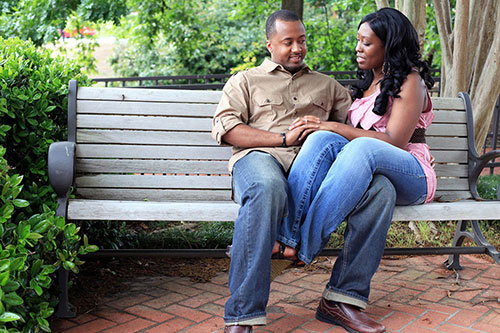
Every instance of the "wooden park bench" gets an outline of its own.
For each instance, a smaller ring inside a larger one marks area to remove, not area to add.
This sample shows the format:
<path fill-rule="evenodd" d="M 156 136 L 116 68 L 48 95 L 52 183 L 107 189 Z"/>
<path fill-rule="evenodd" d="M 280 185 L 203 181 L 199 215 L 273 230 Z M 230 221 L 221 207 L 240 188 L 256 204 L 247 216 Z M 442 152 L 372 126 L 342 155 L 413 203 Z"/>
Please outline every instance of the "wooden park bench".
<path fill-rule="evenodd" d="M 72 221 L 234 221 L 239 207 L 231 199 L 231 184 L 227 163 L 232 151 L 230 147 L 217 145 L 211 137 L 212 118 L 222 91 L 193 91 L 152 89 L 77 87 L 76 80 L 69 83 L 68 141 L 54 143 L 50 146 L 48 160 L 50 182 L 58 195 L 58 215 Z M 500 151 L 493 151 L 479 158 L 474 145 L 471 105 L 468 94 L 462 93 L 456 98 L 432 98 L 436 118 L 427 131 L 427 141 L 435 158 L 438 184 L 435 203 L 396 208 L 393 221 L 458 221 L 453 245 L 446 248 L 422 248 L 407 252 L 403 249 L 386 249 L 386 253 L 451 254 L 446 264 L 448 268 L 459 269 L 459 255 L 463 253 L 487 253 L 500 263 L 500 254 L 484 239 L 477 220 L 500 220 L 500 201 L 484 201 L 479 198 L 476 188 L 478 177 L 485 164 L 492 158 L 500 156 Z M 60 317 L 71 316 L 63 271 L 61 275 L 62 291 L 58 313 Z M 460 247 L 466 237 L 472 239 L 478 246 Z M 114 250 L 102 250 L 98 253 L 118 255 Z M 134 250 L 136 255 L 148 255 L 147 250 Z M 72 186 L 75 198 L 67 198 Z M 333 254 L 328 249 L 323 254 Z M 198 250 L 195 255 L 204 255 Z M 129 254 L 133 250 L 123 250 Z"/>

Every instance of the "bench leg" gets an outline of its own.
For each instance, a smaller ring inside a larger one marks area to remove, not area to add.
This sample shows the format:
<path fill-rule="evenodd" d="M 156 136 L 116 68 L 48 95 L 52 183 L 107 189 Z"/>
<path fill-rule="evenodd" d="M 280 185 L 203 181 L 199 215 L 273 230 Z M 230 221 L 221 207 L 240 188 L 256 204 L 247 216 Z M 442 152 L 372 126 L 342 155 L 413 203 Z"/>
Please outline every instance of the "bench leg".
<path fill-rule="evenodd" d="M 65 270 L 62 266 L 58 270 L 58 286 L 60 290 L 59 301 L 55 315 L 58 318 L 72 318 L 76 317 L 74 306 L 69 303 L 68 288 L 69 271 Z"/>
<path fill-rule="evenodd" d="M 458 222 L 452 246 L 461 246 L 466 237 L 472 240 L 478 245 L 486 248 L 486 253 L 492 257 L 499 265 L 500 263 L 500 254 L 485 238 L 479 226 L 479 220 L 474 220 L 468 221 L 460 221 Z M 450 270 L 454 269 L 458 270 L 463 269 L 459 262 L 459 254 L 452 254 L 444 263 L 445 267 Z M 469 222 L 471 223 L 472 231 L 467 231 L 467 229 Z"/>

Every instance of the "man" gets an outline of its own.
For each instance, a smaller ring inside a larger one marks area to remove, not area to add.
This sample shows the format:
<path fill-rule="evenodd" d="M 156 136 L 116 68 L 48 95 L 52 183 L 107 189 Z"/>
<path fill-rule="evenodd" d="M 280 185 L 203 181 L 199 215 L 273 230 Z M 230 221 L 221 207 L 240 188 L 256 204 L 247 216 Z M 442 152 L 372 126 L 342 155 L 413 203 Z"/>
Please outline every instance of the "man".
<path fill-rule="evenodd" d="M 332 78 L 310 70 L 303 62 L 307 51 L 305 27 L 295 14 L 285 9 L 271 14 L 266 23 L 266 45 L 271 55 L 271 60 L 266 59 L 260 66 L 237 74 L 228 80 L 214 117 L 212 135 L 219 144 L 226 143 L 233 146 L 233 154 L 229 162 L 229 169 L 232 175 L 234 199 L 241 206 L 235 223 L 229 275 L 229 287 L 231 294 L 225 306 L 225 332 L 252 332 L 252 325 L 266 325 L 266 308 L 270 287 L 271 252 L 277 236 L 278 225 L 287 213 L 287 201 L 288 189 L 286 174 L 306 136 L 318 127 L 310 122 L 288 132 L 288 128 L 294 119 L 308 115 L 315 115 L 321 119 L 345 122 L 351 101 L 348 91 Z M 359 220 L 371 225 L 375 214 L 383 214 L 385 203 L 383 198 L 394 199 L 394 189 L 385 177 L 377 176 L 356 210 L 352 213 L 351 222 Z M 370 319 L 356 307 L 348 308 L 348 313 L 335 314 L 332 309 L 332 316 L 355 322 L 354 330 L 361 324 L 376 328 L 374 332 L 383 331 L 383 326 Z"/>

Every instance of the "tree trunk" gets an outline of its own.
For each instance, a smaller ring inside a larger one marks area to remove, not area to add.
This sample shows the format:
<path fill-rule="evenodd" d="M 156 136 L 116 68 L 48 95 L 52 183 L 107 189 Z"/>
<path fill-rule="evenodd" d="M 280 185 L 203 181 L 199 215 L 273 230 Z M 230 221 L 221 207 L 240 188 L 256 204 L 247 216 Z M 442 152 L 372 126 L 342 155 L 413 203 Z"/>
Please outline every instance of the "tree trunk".
<path fill-rule="evenodd" d="M 460 91 L 468 91 L 469 86 L 468 85 L 469 81 L 466 76 L 467 72 L 467 63 L 468 48 L 467 41 L 469 22 L 469 0 L 457 0 L 454 29 L 454 39 L 452 63 L 451 72 L 452 72 L 453 78 L 451 85 L 447 85 L 452 88 L 446 92 L 445 96 L 457 96 Z"/>
<path fill-rule="evenodd" d="M 482 68 L 481 74 L 476 87 L 474 87 L 474 95 L 472 95 L 472 103 L 474 115 L 474 124 L 475 131 L 476 149 L 480 150 L 484 144 L 488 132 L 492 117 L 496 100 L 500 92 L 500 86 L 499 82 L 500 72 L 500 24 L 486 24 L 483 25 L 495 26 L 495 28 L 487 57 Z M 496 18 L 493 22 L 499 22 L 500 18 L 500 11 L 497 7 L 496 14 Z"/>
<path fill-rule="evenodd" d="M 281 3 L 281 9 L 286 9 L 291 11 L 295 13 L 299 16 L 302 21 L 303 17 L 303 7 L 304 1 L 302 0 L 282 0 Z"/>
<path fill-rule="evenodd" d="M 423 51 L 424 44 L 425 40 L 426 16 L 426 0 L 405 0 L 402 7 L 402 11 L 408 18 L 415 28 L 419 37 L 420 50 Z"/>
<path fill-rule="evenodd" d="M 376 6 L 377 10 L 382 8 L 389 7 L 389 1 L 387 0 L 376 0 Z"/>

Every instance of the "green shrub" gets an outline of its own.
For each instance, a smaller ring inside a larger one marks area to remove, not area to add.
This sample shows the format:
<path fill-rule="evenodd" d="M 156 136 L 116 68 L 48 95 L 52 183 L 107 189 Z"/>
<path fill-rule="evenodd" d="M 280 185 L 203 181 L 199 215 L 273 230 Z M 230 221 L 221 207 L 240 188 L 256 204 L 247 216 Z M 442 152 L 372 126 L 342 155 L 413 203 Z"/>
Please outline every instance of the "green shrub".
<path fill-rule="evenodd" d="M 79 230 L 74 224 L 66 224 L 63 218 L 54 216 L 54 212 L 45 206 L 43 213 L 33 215 L 28 219 L 13 223 L 12 218 L 16 210 L 29 206 L 28 201 L 17 198 L 23 189 L 21 184 L 23 177 L 16 174 L 9 175 L 9 168 L 6 161 L 3 157 L 7 149 L 0 146 L 0 278 L 0 331 L 13 331 L 34 332 L 42 330 L 50 333 L 48 318 L 53 314 L 54 308 L 57 303 L 57 292 L 54 281 L 56 271 L 60 266 L 77 273 L 78 267 L 82 262 L 77 256 L 98 250 L 96 246 L 89 245 L 86 236 L 83 237 L 83 245 L 81 238 L 78 234 Z"/>
<path fill-rule="evenodd" d="M 91 82 L 80 71 L 80 67 L 61 57 L 53 58 L 50 51 L 36 47 L 29 41 L 23 41 L 17 38 L 4 39 L 0 37 L 0 145 L 4 146 L 7 151 L 5 157 L 13 172 L 24 176 L 25 189 L 22 194 L 22 198 L 30 202 L 30 206 L 23 212 L 14 212 L 13 220 L 24 219 L 34 214 L 41 212 L 44 204 L 54 209 L 56 202 L 53 191 L 48 182 L 47 161 L 48 147 L 52 142 L 66 140 L 67 122 L 67 105 L 68 83 L 70 79 L 77 79 L 80 85 L 87 85 Z"/>

